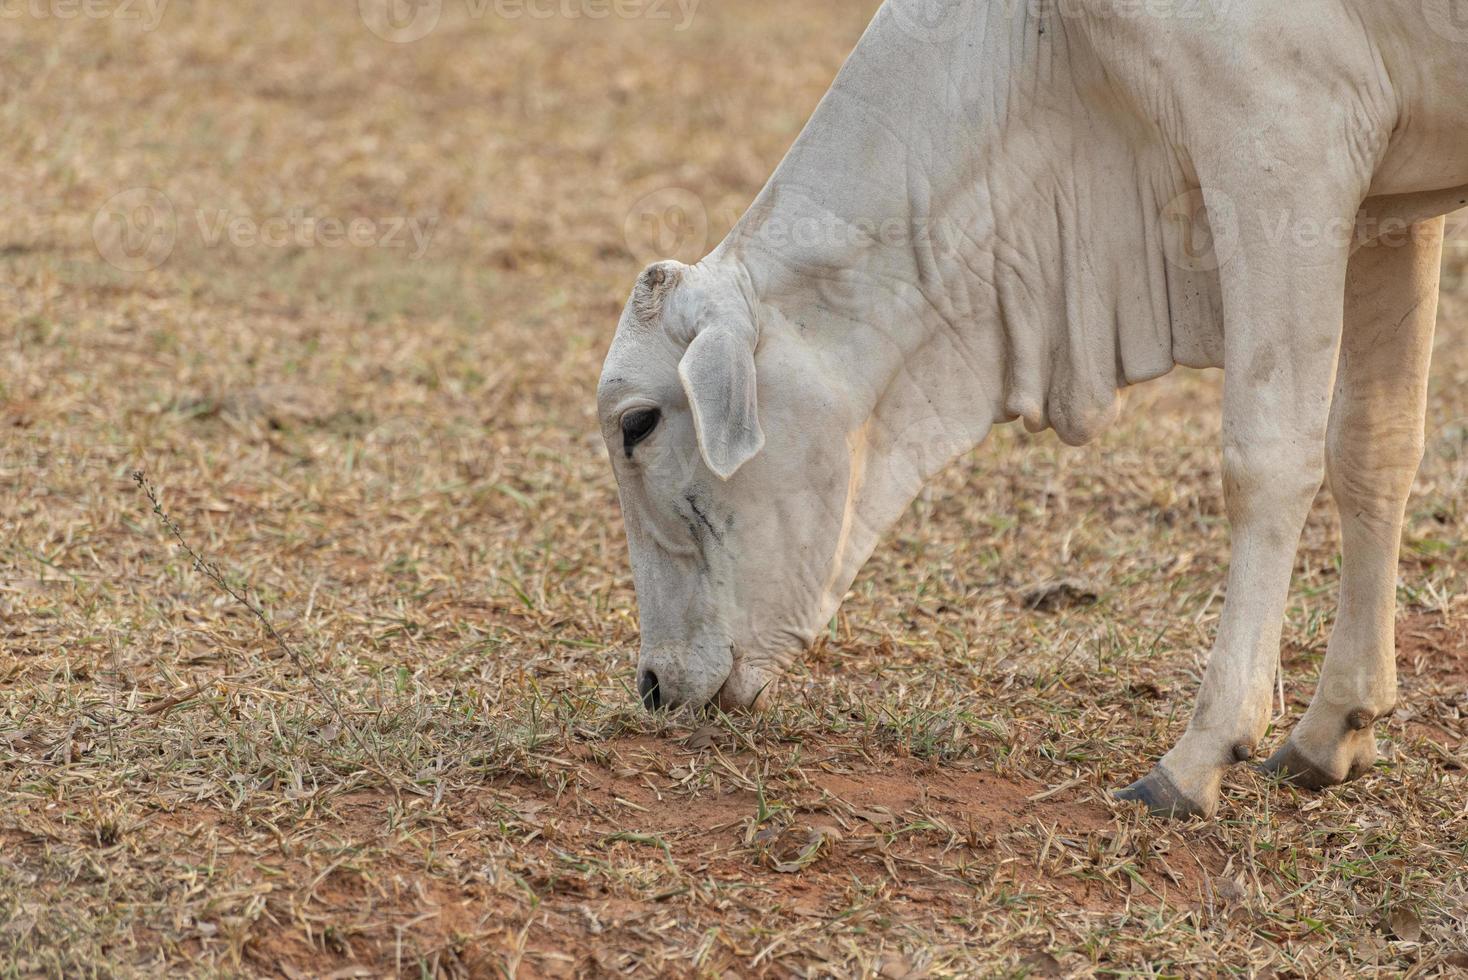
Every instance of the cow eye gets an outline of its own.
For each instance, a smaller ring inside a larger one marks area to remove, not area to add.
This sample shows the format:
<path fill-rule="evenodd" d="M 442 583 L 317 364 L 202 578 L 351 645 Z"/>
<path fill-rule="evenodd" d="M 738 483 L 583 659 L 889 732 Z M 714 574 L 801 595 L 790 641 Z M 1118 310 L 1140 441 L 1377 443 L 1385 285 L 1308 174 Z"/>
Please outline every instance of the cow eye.
<path fill-rule="evenodd" d="M 629 456 L 634 446 L 646 439 L 656 427 L 660 419 L 660 411 L 655 408 L 630 411 L 621 418 L 621 427 L 624 443 L 624 449 Z"/>

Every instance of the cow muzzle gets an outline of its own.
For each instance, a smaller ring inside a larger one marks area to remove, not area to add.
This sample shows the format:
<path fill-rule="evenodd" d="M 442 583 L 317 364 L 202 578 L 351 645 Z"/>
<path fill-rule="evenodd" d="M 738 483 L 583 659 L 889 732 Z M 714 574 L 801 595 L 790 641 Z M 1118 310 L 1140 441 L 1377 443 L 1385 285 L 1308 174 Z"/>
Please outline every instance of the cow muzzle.
<path fill-rule="evenodd" d="M 686 648 L 679 650 L 663 648 L 644 650 L 639 660 L 637 679 L 638 694 L 644 706 L 651 711 L 689 707 L 701 708 L 713 701 L 725 684 L 734 666 L 732 650 L 726 643 L 714 646 Z"/>

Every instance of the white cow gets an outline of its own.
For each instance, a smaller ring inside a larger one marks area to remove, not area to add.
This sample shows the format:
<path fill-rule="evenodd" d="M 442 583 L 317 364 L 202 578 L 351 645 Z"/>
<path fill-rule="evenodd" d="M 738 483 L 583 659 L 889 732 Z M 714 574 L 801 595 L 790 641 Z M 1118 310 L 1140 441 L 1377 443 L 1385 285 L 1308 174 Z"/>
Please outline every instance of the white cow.
<path fill-rule="evenodd" d="M 1118 390 L 1181 366 L 1225 366 L 1222 454 L 1233 550 L 1225 608 L 1191 724 L 1157 767 L 1121 794 L 1169 815 L 1212 814 L 1225 768 L 1254 756 L 1267 727 L 1285 603 L 1300 530 L 1324 477 L 1340 507 L 1344 551 L 1340 607 L 1314 702 L 1268 766 L 1312 787 L 1362 774 L 1376 758 L 1372 724 L 1394 706 L 1394 586 L 1404 505 L 1422 454 L 1427 371 L 1436 304 L 1443 215 L 1468 203 L 1468 3 L 1431 0 L 888 0 L 765 190 L 723 243 L 697 266 L 657 263 L 642 274 L 622 317 L 599 386 L 599 415 L 620 489 L 641 616 L 640 690 L 648 706 L 752 706 L 829 619 L 874 546 L 931 474 L 1012 419 L 1081 445 L 1109 424 Z"/>

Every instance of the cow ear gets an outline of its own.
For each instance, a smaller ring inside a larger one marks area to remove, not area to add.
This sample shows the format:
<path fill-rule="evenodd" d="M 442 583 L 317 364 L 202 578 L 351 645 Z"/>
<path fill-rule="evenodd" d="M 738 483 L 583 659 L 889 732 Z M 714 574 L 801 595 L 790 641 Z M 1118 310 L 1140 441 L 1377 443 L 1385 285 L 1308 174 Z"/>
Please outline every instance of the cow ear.
<path fill-rule="evenodd" d="M 679 364 L 679 376 L 691 407 L 698 444 L 705 464 L 722 480 L 728 480 L 763 448 L 765 438 L 758 420 L 753 330 L 742 331 L 722 326 L 713 326 L 698 332 Z"/>
<path fill-rule="evenodd" d="M 667 260 L 649 265 L 640 276 L 633 292 L 632 304 L 634 313 L 641 322 L 649 324 L 655 323 L 660 319 L 665 299 L 679 284 L 687 267 L 675 260 Z"/>

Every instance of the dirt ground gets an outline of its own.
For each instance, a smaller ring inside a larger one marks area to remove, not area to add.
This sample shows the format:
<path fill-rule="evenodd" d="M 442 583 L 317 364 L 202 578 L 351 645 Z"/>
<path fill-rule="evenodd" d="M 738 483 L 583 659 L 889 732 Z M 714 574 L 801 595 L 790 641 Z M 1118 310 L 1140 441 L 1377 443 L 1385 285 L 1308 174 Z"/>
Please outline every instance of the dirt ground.
<path fill-rule="evenodd" d="M 1468 248 L 1450 249 L 1425 462 L 1410 509 L 1400 585 L 1401 710 L 1381 729 L 1382 763 L 1356 784 L 1310 795 L 1239 768 L 1214 821 L 1156 822 L 1108 797 L 1147 768 L 1183 727 L 1220 607 L 1227 546 L 1216 455 L 1218 376 L 1184 371 L 1131 393 L 1121 423 L 1095 446 L 1077 450 L 1005 429 L 937 481 L 887 539 L 771 713 L 754 719 L 650 718 L 631 694 L 637 620 L 616 498 L 594 417 L 594 380 L 628 287 L 646 258 L 695 255 L 720 237 L 777 163 L 875 8 L 875 0 L 665 4 L 599 19 L 574 2 L 541 19 L 514 5 L 445 0 L 435 23 L 377 18 L 373 2 L 117 3 L 62 17 L 60 5 L 7 8 L 0 40 L 0 734 L 0 974 L 7 976 L 1117 976 L 1445 974 L 1468 969 L 1468 509 Z M 1335 607 L 1338 531 L 1325 493 L 1305 534 L 1285 632 L 1283 697 L 1271 748 L 1307 703 Z M 132 478 L 140 469 L 190 547 L 218 568 L 218 583 L 196 568 Z M 1064 579 L 1085 588 L 1027 609 L 1030 589 Z M 284 643 L 221 586 L 256 602 Z"/>

